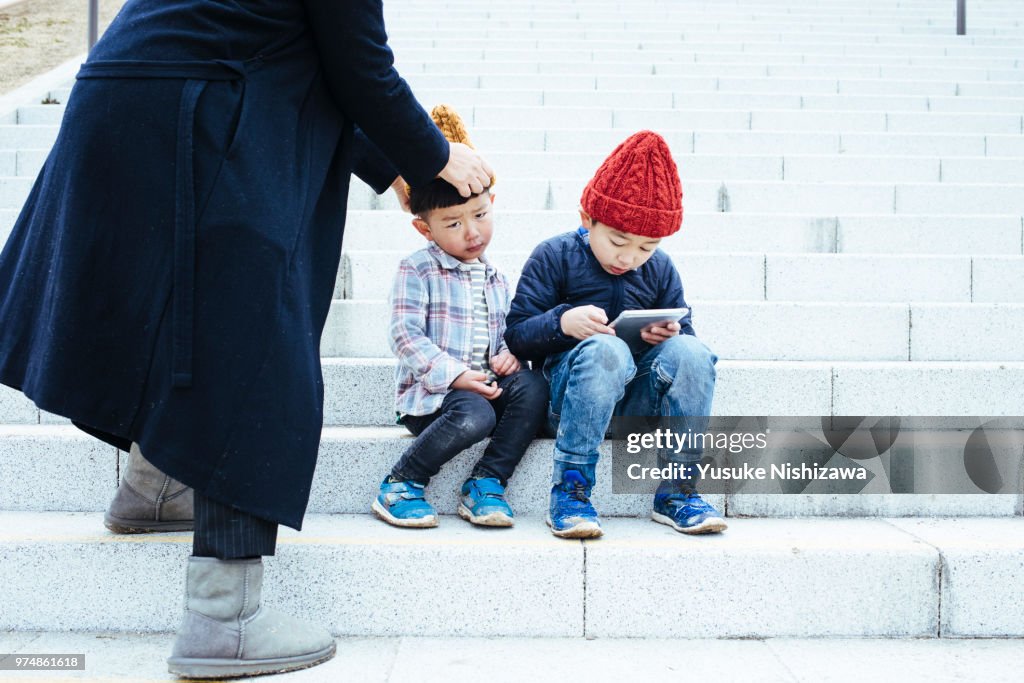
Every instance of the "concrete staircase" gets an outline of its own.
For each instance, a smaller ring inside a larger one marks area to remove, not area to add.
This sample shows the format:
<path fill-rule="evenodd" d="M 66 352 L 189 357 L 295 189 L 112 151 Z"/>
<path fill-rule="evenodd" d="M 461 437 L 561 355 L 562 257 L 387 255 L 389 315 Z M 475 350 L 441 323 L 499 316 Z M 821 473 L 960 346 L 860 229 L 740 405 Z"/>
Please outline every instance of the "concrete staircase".
<path fill-rule="evenodd" d="M 496 233 L 489 254 L 514 278 L 537 241 L 576 227 L 575 209 L 584 183 L 615 145 L 636 129 L 654 128 L 669 140 L 684 181 L 684 229 L 662 244 L 680 268 L 698 333 L 721 357 L 714 412 L 723 415 L 1024 415 L 1024 7 L 1009 0 L 969 2 L 968 36 L 954 35 L 954 3 L 936 0 L 664 2 L 566 1 L 539 3 L 387 2 L 389 32 L 400 70 L 425 105 L 455 104 L 497 172 Z M 551 441 L 535 442 L 517 473 L 510 497 L 521 517 L 514 530 L 485 532 L 447 516 L 436 531 L 393 530 L 366 514 L 377 483 L 410 440 L 393 424 L 392 367 L 386 339 L 387 293 L 397 260 L 423 244 L 390 194 L 378 197 L 356 180 L 351 195 L 342 269 L 322 346 L 327 419 L 307 525 L 301 535 L 283 529 L 278 558 L 270 563 L 268 598 L 311 615 L 343 635 L 749 638 L 810 637 L 1023 637 L 1024 525 L 1021 496 L 730 496 L 711 499 L 733 519 L 721 538 L 687 538 L 646 520 L 649 499 L 611 493 L 606 457 L 594 501 L 607 519 L 605 540 L 584 543 L 554 540 L 543 526 Z M 3 388 L 0 407 L 0 631 L 171 631 L 177 622 L 188 535 L 116 538 L 100 522 L 125 457 Z M 64 106 L 28 103 L 0 117 L 0 238 L 5 238 L 56 135 Z M 455 512 L 455 490 L 479 453 L 479 446 L 447 466 L 428 491 L 444 514 Z M 48 93 L 63 104 L 68 89 Z"/>

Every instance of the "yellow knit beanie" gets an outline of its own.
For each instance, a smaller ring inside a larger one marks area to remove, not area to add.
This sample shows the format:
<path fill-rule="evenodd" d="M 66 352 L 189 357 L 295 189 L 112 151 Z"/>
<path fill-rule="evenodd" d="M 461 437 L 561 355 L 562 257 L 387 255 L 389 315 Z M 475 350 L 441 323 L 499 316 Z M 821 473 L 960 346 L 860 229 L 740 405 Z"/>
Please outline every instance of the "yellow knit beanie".
<path fill-rule="evenodd" d="M 448 141 L 454 143 L 461 143 L 475 150 L 461 116 L 451 107 L 445 104 L 441 104 L 434 107 L 431 112 L 431 117 Z M 492 174 L 490 181 L 490 187 L 494 186 L 496 177 Z M 407 197 L 412 190 L 407 183 L 405 189 Z"/>

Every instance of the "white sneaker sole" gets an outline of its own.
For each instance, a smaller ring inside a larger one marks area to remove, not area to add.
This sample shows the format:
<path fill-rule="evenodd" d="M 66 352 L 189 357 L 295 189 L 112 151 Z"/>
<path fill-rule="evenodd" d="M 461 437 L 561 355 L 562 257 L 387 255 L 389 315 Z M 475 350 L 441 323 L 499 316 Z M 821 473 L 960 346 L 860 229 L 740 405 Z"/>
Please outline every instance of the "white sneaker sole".
<path fill-rule="evenodd" d="M 694 535 L 723 532 L 728 527 L 723 518 L 711 518 L 696 526 L 685 528 L 678 525 L 671 517 L 652 511 L 651 517 L 653 521 L 670 526 L 677 531 L 682 533 Z"/>
<path fill-rule="evenodd" d="M 497 527 L 514 527 L 514 519 L 501 512 L 496 512 L 485 515 L 474 515 L 464 504 L 460 503 L 458 510 L 459 516 L 472 524 L 480 526 Z"/>
<path fill-rule="evenodd" d="M 215 659 L 173 657 L 168 659 L 168 672 L 183 678 L 218 679 L 281 673 L 308 668 L 326 662 L 334 656 L 336 651 L 336 644 L 332 643 L 328 648 L 320 651 L 292 657 L 259 660 Z"/>
<path fill-rule="evenodd" d="M 382 520 L 394 526 L 406 528 L 430 528 L 437 527 L 439 523 L 436 515 L 429 515 L 421 518 L 407 519 L 401 519 L 396 517 L 380 504 L 378 500 L 374 499 L 370 509 Z"/>
<path fill-rule="evenodd" d="M 569 529 L 561 530 L 556 530 L 549 516 L 545 521 L 555 536 L 561 538 L 579 539 L 598 538 L 603 535 L 603 530 L 598 524 L 591 522 L 585 522 L 579 523 Z"/>

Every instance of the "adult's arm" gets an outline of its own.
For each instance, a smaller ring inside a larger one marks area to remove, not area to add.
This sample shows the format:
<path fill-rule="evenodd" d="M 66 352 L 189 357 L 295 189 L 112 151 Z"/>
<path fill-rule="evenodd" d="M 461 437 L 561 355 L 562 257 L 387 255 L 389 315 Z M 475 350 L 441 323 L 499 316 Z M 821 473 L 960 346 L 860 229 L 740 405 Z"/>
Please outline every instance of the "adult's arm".
<path fill-rule="evenodd" d="M 450 154 L 449 143 L 417 101 L 408 85 L 395 70 L 393 53 L 387 43 L 381 0 L 303 0 L 321 60 L 327 85 L 340 110 L 354 122 L 412 186 L 424 185 L 438 175 L 448 164 Z"/>

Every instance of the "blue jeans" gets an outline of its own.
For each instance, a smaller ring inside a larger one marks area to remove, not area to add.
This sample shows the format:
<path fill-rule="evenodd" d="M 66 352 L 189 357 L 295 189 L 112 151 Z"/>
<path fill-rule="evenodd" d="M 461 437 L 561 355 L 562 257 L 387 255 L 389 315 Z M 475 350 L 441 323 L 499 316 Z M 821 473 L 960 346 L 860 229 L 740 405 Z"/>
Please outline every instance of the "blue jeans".
<path fill-rule="evenodd" d="M 544 373 L 550 382 L 549 426 L 555 434 L 553 485 L 561 482 L 562 471 L 577 469 L 592 483 L 599 455 L 598 448 L 604 438 L 613 415 L 644 416 L 692 416 L 705 418 L 694 423 L 694 429 L 704 430 L 712 405 L 718 357 L 693 335 L 678 335 L 634 356 L 626 343 L 612 335 L 597 334 L 581 342 L 571 350 L 549 357 L 545 362 Z M 691 449 L 665 455 L 665 460 L 689 466 L 699 462 L 701 451 Z"/>
<path fill-rule="evenodd" d="M 491 440 L 470 476 L 498 478 L 504 487 L 544 422 L 548 389 L 546 382 L 540 374 L 526 369 L 498 379 L 502 394 L 493 401 L 471 391 L 453 390 L 446 395 L 439 410 L 429 415 L 404 417 L 401 422 L 417 438 L 403 454 L 391 473 L 395 478 L 416 480 L 425 484 L 450 460 L 463 450 L 491 436 Z"/>

